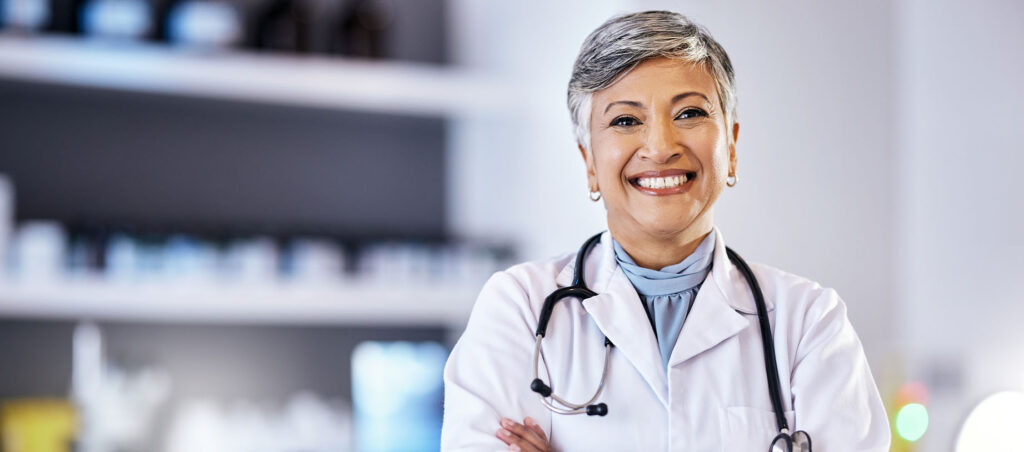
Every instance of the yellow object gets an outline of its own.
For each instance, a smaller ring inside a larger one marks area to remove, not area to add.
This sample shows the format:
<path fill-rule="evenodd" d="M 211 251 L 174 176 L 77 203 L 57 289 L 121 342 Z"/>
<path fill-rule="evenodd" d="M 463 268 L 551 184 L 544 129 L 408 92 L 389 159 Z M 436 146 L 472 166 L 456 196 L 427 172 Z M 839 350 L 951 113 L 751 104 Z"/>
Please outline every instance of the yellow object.
<path fill-rule="evenodd" d="M 0 407 L 0 438 L 3 452 L 68 452 L 75 433 L 77 421 L 74 407 L 69 402 L 59 399 L 23 399 L 4 402 Z"/>

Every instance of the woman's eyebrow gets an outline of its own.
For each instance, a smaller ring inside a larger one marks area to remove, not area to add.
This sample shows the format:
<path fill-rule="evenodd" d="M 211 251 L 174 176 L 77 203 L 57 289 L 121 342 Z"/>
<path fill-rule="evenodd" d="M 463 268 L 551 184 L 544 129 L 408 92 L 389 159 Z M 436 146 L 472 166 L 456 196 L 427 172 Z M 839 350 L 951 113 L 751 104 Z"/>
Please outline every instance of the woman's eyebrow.
<path fill-rule="evenodd" d="M 710 99 L 702 93 L 694 91 L 687 92 L 678 94 L 671 99 L 673 104 L 688 97 L 693 96 L 698 96 L 704 99 L 706 102 L 711 103 Z"/>
<path fill-rule="evenodd" d="M 691 96 L 697 96 L 703 98 L 706 103 L 711 103 L 710 99 L 702 93 L 694 91 L 681 93 L 674 96 L 672 99 L 672 104 Z M 621 104 L 637 108 L 643 108 L 643 103 L 635 101 L 622 100 L 612 102 L 607 105 L 604 113 L 607 113 L 613 106 Z"/>
<path fill-rule="evenodd" d="M 619 104 L 640 108 L 644 105 L 640 102 L 634 101 L 629 101 L 623 100 L 621 101 L 615 101 L 608 104 L 604 112 L 605 114 L 609 111 L 612 106 Z"/>

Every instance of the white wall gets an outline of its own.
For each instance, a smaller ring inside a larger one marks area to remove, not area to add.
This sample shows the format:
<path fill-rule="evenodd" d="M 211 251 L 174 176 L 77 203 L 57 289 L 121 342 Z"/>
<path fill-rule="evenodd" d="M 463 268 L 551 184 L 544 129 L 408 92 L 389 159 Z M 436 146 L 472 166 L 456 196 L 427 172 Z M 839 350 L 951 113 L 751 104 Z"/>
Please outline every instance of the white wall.
<path fill-rule="evenodd" d="M 984 395 L 1007 388 L 1024 389 L 1024 187 L 1018 177 L 1024 161 L 1024 4 L 1013 1 L 912 0 L 903 3 L 897 13 L 899 36 L 899 115 L 901 164 L 897 179 L 902 196 L 899 203 L 901 285 L 898 336 L 910 358 L 910 376 L 932 385 L 932 427 L 922 450 L 948 450 L 968 409 Z"/>

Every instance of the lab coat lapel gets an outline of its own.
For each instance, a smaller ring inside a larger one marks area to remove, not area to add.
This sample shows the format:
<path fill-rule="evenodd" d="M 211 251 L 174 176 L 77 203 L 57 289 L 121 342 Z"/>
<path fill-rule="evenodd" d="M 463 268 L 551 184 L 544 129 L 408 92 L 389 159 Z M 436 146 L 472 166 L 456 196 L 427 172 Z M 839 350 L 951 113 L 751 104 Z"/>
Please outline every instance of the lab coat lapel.
<path fill-rule="evenodd" d="M 736 310 L 747 305 L 753 305 L 752 296 L 747 292 L 737 291 L 737 284 L 745 286 L 745 281 L 729 260 L 725 250 L 725 244 L 721 233 L 715 228 L 716 238 L 712 270 L 699 290 L 688 314 L 669 360 L 669 367 L 680 364 L 737 334 L 751 324 L 749 320 Z"/>
<path fill-rule="evenodd" d="M 606 232 L 602 237 L 600 244 L 586 260 L 585 267 L 586 271 L 585 278 L 589 285 L 598 295 L 582 302 L 585 309 L 605 336 L 611 340 L 615 347 L 638 371 L 664 405 L 668 406 L 668 395 L 666 374 L 659 352 L 655 335 L 636 291 L 616 262 L 610 234 Z M 559 286 L 571 285 L 572 269 L 571 262 L 561 273 L 557 279 Z"/>
<path fill-rule="evenodd" d="M 584 307 L 604 334 L 610 339 L 620 353 L 633 365 L 656 394 L 661 402 L 667 406 L 667 381 L 656 338 L 636 291 L 622 272 L 618 269 L 613 275 L 608 290 L 583 302 Z"/>

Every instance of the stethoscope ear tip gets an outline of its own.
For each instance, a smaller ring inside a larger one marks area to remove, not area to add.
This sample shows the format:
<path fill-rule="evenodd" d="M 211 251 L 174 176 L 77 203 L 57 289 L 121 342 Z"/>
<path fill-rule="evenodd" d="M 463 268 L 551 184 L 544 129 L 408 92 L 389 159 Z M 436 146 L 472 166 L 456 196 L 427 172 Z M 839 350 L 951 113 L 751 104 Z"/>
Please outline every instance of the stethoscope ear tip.
<path fill-rule="evenodd" d="M 541 380 L 538 378 L 536 378 L 532 381 L 530 386 L 531 390 L 539 394 L 543 397 L 550 397 L 552 393 L 552 389 Z"/>
<path fill-rule="evenodd" d="M 597 403 L 599 404 L 589 405 L 586 408 L 586 412 L 588 416 L 603 416 L 607 415 L 608 411 L 606 403 Z"/>

